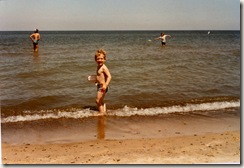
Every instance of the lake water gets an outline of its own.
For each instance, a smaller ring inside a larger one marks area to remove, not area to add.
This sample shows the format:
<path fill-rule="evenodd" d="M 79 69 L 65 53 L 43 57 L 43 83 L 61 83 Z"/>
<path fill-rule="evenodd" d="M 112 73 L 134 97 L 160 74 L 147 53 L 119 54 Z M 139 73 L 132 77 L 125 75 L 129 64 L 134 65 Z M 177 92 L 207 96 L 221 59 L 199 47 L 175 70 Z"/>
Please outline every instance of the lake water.
<path fill-rule="evenodd" d="M 96 64 L 94 56 L 96 50 L 102 48 L 107 51 L 107 59 L 106 64 L 110 71 L 112 76 L 109 90 L 105 98 L 109 116 L 131 116 L 136 115 L 147 116 L 171 113 L 178 113 L 205 112 L 233 110 L 240 112 L 240 69 L 241 60 L 240 31 L 213 31 L 209 34 L 205 31 L 165 31 L 166 34 L 170 34 L 173 38 L 168 38 L 166 47 L 162 47 L 160 41 L 152 40 L 160 35 L 161 31 L 40 31 L 41 36 L 38 53 L 34 53 L 29 36 L 32 32 L 25 32 L 1 31 L 0 36 L 0 59 L 1 117 L 2 123 L 16 122 L 20 121 L 47 120 L 66 118 L 82 118 L 92 116 L 96 110 L 95 98 L 96 94 L 96 85 L 87 81 L 87 76 L 96 73 Z"/>

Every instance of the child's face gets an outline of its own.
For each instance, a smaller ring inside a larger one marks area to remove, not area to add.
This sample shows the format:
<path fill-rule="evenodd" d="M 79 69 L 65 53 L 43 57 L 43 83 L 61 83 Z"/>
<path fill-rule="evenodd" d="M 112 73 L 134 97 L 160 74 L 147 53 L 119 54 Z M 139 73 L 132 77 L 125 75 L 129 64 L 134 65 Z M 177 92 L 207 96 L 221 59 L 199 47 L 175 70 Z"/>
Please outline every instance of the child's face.
<path fill-rule="evenodd" d="M 105 55 L 99 54 L 101 55 L 96 57 L 96 61 L 99 66 L 103 65 L 105 61 L 104 56 Z"/>

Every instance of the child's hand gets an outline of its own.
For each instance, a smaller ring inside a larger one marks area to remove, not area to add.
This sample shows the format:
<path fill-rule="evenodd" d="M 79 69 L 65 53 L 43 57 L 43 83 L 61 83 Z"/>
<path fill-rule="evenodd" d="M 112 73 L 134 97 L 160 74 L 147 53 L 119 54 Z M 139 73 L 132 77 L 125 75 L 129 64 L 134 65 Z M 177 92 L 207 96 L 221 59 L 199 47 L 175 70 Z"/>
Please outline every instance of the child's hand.
<path fill-rule="evenodd" d="M 102 90 L 106 91 L 105 90 L 107 89 L 107 85 L 105 84 L 102 85 Z"/>

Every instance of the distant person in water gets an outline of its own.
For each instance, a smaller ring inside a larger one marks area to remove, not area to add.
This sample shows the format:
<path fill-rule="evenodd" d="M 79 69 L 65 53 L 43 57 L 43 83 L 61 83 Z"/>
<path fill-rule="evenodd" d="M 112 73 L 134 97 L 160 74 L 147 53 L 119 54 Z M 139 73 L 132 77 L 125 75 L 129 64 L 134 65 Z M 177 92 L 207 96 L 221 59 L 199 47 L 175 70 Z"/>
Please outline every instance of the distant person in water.
<path fill-rule="evenodd" d="M 105 64 L 106 58 L 106 52 L 102 49 L 98 50 L 97 50 L 95 54 L 95 60 L 97 64 L 97 74 L 96 78 L 97 90 L 96 103 L 99 111 L 98 115 L 106 115 L 106 106 L 104 102 L 104 98 L 108 90 L 108 86 L 112 78 L 109 70 Z"/>
<path fill-rule="evenodd" d="M 160 37 L 154 39 L 157 40 L 161 39 L 162 46 L 165 46 L 166 44 L 166 38 L 168 37 L 172 38 L 171 37 L 170 35 L 167 35 L 162 32 Z"/>
<path fill-rule="evenodd" d="M 39 31 L 38 29 L 35 29 L 34 33 L 30 35 L 30 38 L 33 43 L 33 48 L 34 52 L 37 52 L 38 50 L 38 41 L 40 40 L 40 36 Z"/>

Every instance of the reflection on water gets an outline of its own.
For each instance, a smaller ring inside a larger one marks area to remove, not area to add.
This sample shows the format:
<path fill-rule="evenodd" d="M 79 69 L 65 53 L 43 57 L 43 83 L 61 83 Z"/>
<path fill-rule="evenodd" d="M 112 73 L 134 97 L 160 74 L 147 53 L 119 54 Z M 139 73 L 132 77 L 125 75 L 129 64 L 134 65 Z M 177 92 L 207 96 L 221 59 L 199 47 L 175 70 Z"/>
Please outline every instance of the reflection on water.
<path fill-rule="evenodd" d="M 98 117 L 97 128 L 97 139 L 100 139 L 101 140 L 105 138 L 105 131 L 106 121 L 106 117 L 104 116 L 100 116 Z"/>
<path fill-rule="evenodd" d="M 33 57 L 39 57 L 39 52 L 33 52 Z"/>
<path fill-rule="evenodd" d="M 33 66 L 40 66 L 41 60 L 41 58 L 37 52 L 33 52 Z"/>

